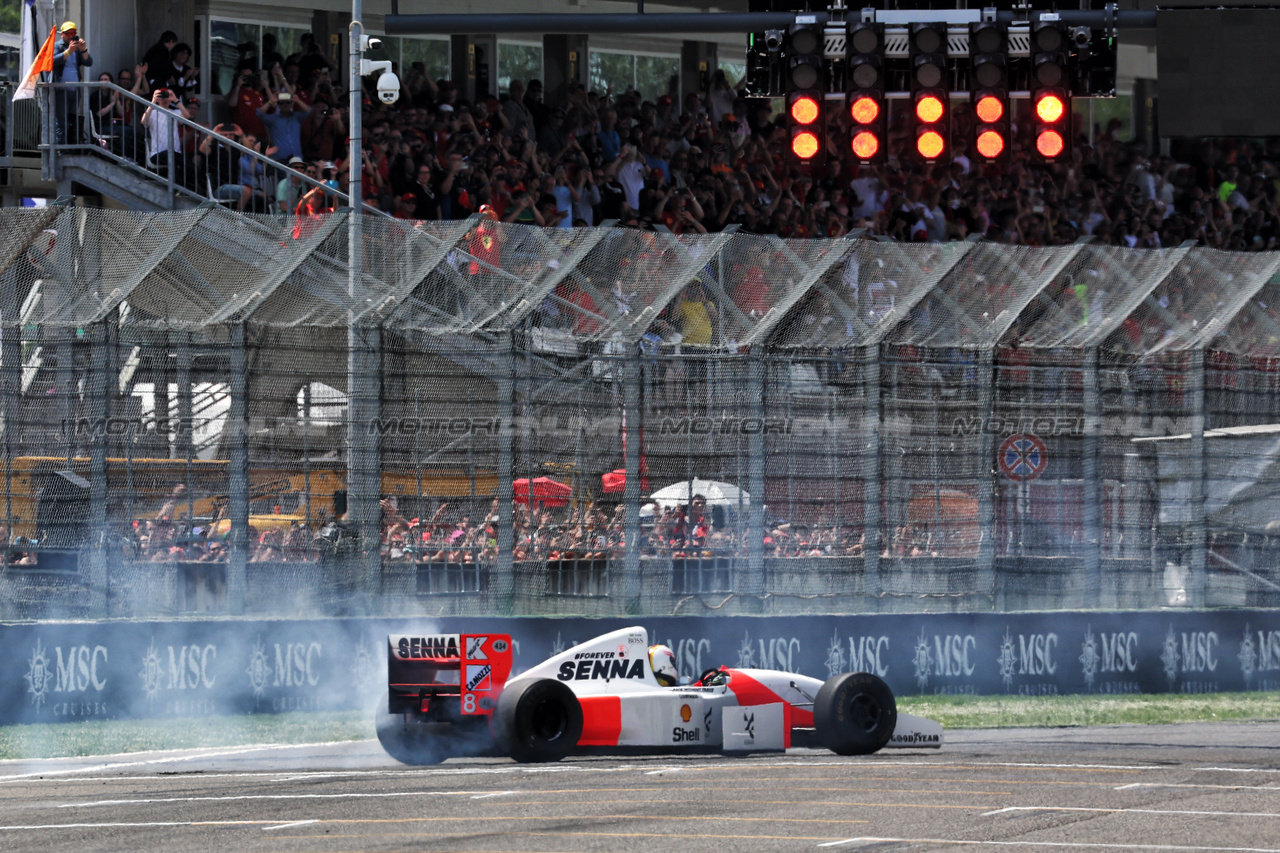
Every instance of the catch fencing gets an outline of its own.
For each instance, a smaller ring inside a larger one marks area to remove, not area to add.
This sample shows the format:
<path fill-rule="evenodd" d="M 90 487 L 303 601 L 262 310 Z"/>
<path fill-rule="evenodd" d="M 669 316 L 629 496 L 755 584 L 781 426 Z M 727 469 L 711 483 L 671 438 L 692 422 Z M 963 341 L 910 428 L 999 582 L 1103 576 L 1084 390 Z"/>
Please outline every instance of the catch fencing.
<path fill-rule="evenodd" d="M 971 242 L 905 245 L 860 239 L 794 240 L 734 233 L 683 236 L 618 228 L 542 229 L 477 220 L 421 223 L 365 217 L 353 242 L 349 212 L 313 218 L 253 217 L 210 206 L 186 212 L 145 213 L 64 207 L 0 213 L 0 419 L 6 556 L 0 592 L 6 618 L 162 617 L 205 612 L 272 616 L 813 614 L 1272 606 L 1278 602 L 1276 462 L 1280 449 L 1280 253 L 1233 254 L 1188 247 L 1144 252 L 1090 244 L 1038 249 Z"/>

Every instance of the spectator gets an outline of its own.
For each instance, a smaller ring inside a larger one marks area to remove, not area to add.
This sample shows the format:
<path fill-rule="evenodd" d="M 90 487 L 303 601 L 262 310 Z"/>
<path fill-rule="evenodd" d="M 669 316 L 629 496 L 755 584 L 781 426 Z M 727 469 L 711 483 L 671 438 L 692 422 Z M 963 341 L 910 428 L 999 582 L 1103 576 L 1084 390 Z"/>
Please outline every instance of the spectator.
<path fill-rule="evenodd" d="M 269 131 L 271 143 L 277 152 L 276 158 L 284 162 L 294 158 L 301 160 L 303 152 L 301 137 L 301 128 L 309 111 L 298 109 L 294 104 L 292 95 L 287 91 L 281 91 L 269 99 L 258 111 L 258 116 Z"/>
<path fill-rule="evenodd" d="M 187 109 L 173 93 L 164 88 L 153 91 L 151 102 L 141 116 L 141 124 L 147 129 L 147 143 L 148 165 L 159 172 L 167 169 L 171 150 L 175 167 L 180 175 L 183 171 L 182 162 L 181 128 L 173 116 L 189 117 Z"/>
<path fill-rule="evenodd" d="M 241 187 L 241 197 L 237 204 L 237 210 L 244 212 L 266 213 L 272 208 L 268 198 L 274 198 L 274 192 L 268 193 L 268 189 L 265 165 L 261 158 L 245 153 L 240 156 L 239 167 L 239 175 Z M 263 154 L 267 157 L 272 157 L 276 153 L 274 148 L 268 147 L 262 152 L 262 141 L 252 134 L 246 134 L 242 140 L 242 144 L 253 152 Z"/>
<path fill-rule="evenodd" d="M 75 22 L 67 21 L 60 26 L 61 43 L 55 51 L 53 59 L 53 80 L 59 83 L 79 83 L 82 79 L 82 68 L 93 66 L 93 60 L 84 39 L 80 37 Z M 57 88 L 55 92 L 54 124 L 55 140 L 58 144 L 78 144 L 82 137 L 80 122 L 80 93 L 78 89 Z"/>
<path fill-rule="evenodd" d="M 251 64 L 241 63 L 237 68 L 232 88 L 228 96 L 229 102 L 232 106 L 232 120 L 247 133 L 259 138 L 266 137 L 268 132 L 259 114 L 260 110 L 267 101 L 266 74 L 255 71 Z"/>
<path fill-rule="evenodd" d="M 301 157 L 293 156 L 286 162 L 291 171 L 279 180 L 276 187 L 276 212 L 286 215 L 295 211 L 302 195 L 306 193 L 307 187 L 296 172 L 304 171 L 306 167 L 305 161 Z"/>
<path fill-rule="evenodd" d="M 176 43 L 171 50 L 170 58 L 159 69 L 148 65 L 150 77 L 155 86 L 168 89 L 183 99 L 197 91 L 199 86 L 199 69 L 191 67 L 186 64 L 191 55 L 191 47 L 184 43 Z"/>
<path fill-rule="evenodd" d="M 172 61 L 172 51 L 179 41 L 177 34 L 172 31 L 167 30 L 162 33 L 159 39 L 144 55 L 142 62 L 146 67 L 145 71 L 149 76 L 148 81 L 150 89 L 156 87 L 155 75 L 168 75 L 168 69 Z"/>
<path fill-rule="evenodd" d="M 221 141 L 216 137 L 239 142 L 243 132 L 237 125 L 220 123 L 213 128 L 213 134 L 207 135 L 201 140 L 199 152 L 204 159 L 207 180 L 213 192 L 212 198 L 222 202 L 239 202 L 242 192 L 239 177 L 240 152 Z"/>
<path fill-rule="evenodd" d="M 523 129 L 531 138 L 536 132 L 532 114 L 524 102 L 525 88 L 522 82 L 517 79 L 512 79 L 508 87 L 509 97 L 502 105 L 502 111 L 508 122 L 508 132 L 513 136 L 517 136 Z"/>

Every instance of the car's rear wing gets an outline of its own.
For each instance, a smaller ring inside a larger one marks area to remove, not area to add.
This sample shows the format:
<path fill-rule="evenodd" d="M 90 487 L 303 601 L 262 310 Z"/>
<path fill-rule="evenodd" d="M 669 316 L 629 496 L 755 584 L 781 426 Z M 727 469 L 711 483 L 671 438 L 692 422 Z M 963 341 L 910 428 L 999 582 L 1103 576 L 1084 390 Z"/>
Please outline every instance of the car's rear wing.
<path fill-rule="evenodd" d="M 390 691 L 403 697 L 460 697 L 462 714 L 489 714 L 496 706 L 496 700 L 511 673 L 513 658 L 513 648 L 510 635 L 488 633 L 484 634 L 437 634 L 429 635 L 391 634 L 388 638 L 388 683 Z"/>

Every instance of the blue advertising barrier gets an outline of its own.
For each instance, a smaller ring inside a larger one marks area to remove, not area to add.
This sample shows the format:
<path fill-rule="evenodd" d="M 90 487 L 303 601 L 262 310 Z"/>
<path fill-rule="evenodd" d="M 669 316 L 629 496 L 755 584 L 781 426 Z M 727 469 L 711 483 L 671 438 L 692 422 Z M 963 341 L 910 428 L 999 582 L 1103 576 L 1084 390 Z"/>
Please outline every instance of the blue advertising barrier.
<path fill-rule="evenodd" d="M 1228 611 L 1077 612 L 786 617 L 660 618 L 636 620 L 649 631 L 650 642 L 664 642 L 674 649 L 683 677 L 721 664 L 782 669 L 822 678 L 852 670 L 875 672 L 899 695 L 1193 693 L 1280 689 L 1280 610 L 1232 610 Z M 376 619 L 281 621 L 228 620 L 120 623 L 37 623 L 0 626 L 0 642 L 11 651 L 0 681 L 0 723 L 71 721 L 98 718 L 145 718 L 370 709 L 385 695 L 387 633 L 506 632 L 514 638 L 517 672 L 571 645 L 629 623 L 624 620 L 508 618 L 446 620 Z"/>

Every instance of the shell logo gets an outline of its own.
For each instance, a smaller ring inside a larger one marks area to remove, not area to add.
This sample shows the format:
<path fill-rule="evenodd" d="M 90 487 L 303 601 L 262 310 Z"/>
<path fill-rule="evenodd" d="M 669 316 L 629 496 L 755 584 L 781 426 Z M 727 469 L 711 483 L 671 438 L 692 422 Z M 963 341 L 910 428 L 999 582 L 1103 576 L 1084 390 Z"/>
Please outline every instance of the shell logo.
<path fill-rule="evenodd" d="M 683 704 L 680 709 L 680 715 L 683 722 L 687 723 L 691 720 L 692 712 L 690 706 L 687 704 Z"/>

